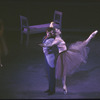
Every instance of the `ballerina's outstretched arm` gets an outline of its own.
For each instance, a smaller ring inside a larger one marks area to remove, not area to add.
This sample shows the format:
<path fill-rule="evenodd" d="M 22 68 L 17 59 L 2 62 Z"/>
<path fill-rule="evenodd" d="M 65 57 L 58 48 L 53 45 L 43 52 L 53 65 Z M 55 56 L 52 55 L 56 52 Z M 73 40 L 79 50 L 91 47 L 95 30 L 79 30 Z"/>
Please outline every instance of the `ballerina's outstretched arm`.
<path fill-rule="evenodd" d="M 54 22 L 52 21 L 49 26 L 50 27 L 54 27 Z"/>

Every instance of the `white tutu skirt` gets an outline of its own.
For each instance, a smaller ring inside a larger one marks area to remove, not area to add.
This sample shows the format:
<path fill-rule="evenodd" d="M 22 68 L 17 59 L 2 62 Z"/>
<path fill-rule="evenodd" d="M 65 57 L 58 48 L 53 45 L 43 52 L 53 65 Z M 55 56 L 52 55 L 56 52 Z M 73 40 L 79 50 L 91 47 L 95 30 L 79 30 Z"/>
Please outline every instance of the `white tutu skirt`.
<path fill-rule="evenodd" d="M 84 42 L 80 41 L 73 43 L 69 46 L 68 50 L 63 52 L 59 54 L 57 59 L 56 66 L 56 79 L 62 79 L 62 77 L 66 75 L 67 76 L 72 75 L 82 63 L 86 63 L 86 62 L 88 55 L 89 51 L 89 47 L 86 46 Z"/>

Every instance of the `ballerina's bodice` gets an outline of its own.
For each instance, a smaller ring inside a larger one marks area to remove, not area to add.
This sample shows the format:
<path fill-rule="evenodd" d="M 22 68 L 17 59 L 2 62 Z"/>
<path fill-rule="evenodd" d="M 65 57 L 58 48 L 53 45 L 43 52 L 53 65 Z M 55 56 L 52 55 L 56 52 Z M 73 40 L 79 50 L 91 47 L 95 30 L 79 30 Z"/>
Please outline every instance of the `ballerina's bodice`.
<path fill-rule="evenodd" d="M 63 39 L 59 36 L 57 36 L 53 42 L 52 45 L 57 45 L 59 53 L 63 52 L 63 51 L 67 50 L 66 44 Z"/>

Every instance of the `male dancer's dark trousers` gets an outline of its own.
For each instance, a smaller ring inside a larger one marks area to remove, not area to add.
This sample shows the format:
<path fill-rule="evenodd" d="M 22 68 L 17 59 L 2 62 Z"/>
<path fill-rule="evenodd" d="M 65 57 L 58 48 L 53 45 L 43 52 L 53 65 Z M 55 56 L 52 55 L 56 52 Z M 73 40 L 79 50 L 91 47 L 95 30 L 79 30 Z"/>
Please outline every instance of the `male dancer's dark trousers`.
<path fill-rule="evenodd" d="M 49 81 L 49 88 L 50 92 L 55 92 L 55 68 L 53 68 L 49 67 L 48 77 Z"/>
<path fill-rule="evenodd" d="M 55 68 L 51 68 L 47 62 L 45 57 L 46 65 L 46 70 L 47 72 L 49 85 L 48 88 L 50 92 L 55 92 L 55 85 L 56 81 L 55 76 Z"/>

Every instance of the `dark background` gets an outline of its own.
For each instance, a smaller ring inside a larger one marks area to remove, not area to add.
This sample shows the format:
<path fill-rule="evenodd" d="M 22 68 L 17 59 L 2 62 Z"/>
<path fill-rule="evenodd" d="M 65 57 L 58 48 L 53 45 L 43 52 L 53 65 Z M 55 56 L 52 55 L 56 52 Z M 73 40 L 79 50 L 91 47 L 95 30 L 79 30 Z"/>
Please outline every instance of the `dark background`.
<path fill-rule="evenodd" d="M 62 28 L 81 29 L 90 29 L 97 28 L 97 30 L 100 26 L 100 1 L 98 0 L 0 0 L 0 17 L 3 18 L 3 19 L 5 23 L 5 28 L 10 29 L 10 28 L 17 29 L 17 30 L 20 29 L 20 21 L 19 16 L 22 15 L 28 17 L 29 23 L 29 25 L 34 25 L 47 23 L 52 21 L 53 19 L 53 15 L 55 10 L 59 10 L 59 11 L 63 12 L 62 24 Z"/>

